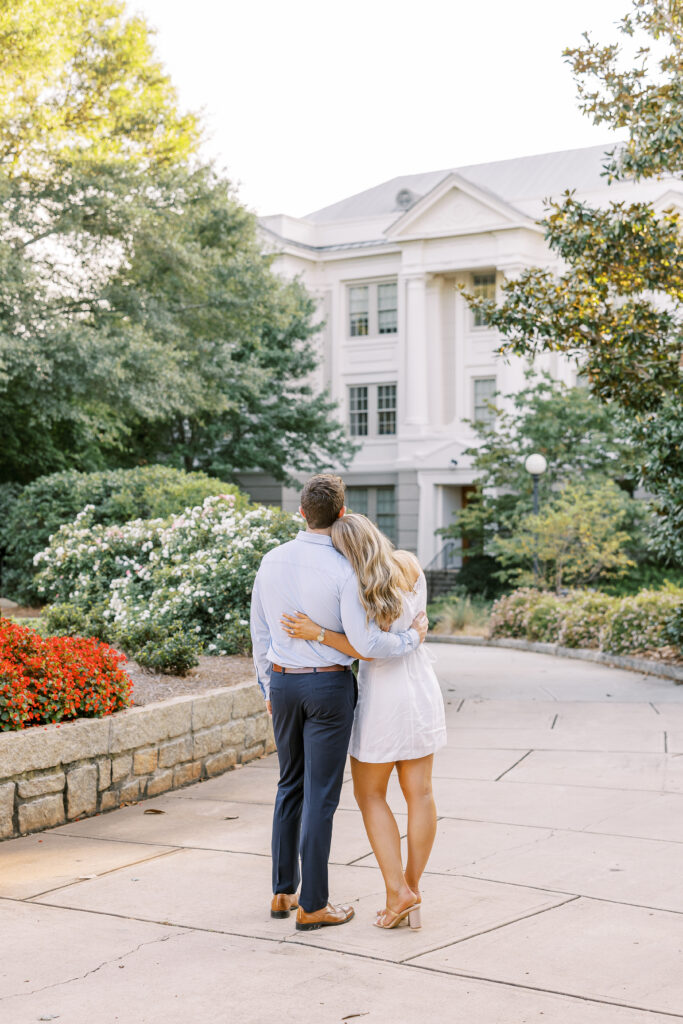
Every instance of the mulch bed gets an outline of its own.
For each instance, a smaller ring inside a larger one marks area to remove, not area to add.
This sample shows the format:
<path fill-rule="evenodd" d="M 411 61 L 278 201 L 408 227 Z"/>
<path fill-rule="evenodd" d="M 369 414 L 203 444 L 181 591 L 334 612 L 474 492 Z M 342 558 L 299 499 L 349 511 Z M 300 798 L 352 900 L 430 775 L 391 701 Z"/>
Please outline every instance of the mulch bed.
<path fill-rule="evenodd" d="M 198 665 L 184 677 L 155 673 L 140 667 L 135 661 L 129 661 L 122 666 L 134 683 L 132 699 L 134 705 L 145 705 L 172 697 L 197 694 L 221 687 L 231 687 L 246 681 L 256 681 L 255 672 L 252 658 L 237 656 L 201 656 Z"/>

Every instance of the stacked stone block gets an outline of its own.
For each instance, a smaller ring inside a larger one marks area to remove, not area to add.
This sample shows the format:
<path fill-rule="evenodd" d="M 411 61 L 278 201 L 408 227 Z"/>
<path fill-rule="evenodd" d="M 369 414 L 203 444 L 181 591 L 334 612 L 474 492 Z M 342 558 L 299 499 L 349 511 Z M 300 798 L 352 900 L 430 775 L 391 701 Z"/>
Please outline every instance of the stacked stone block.
<path fill-rule="evenodd" d="M 250 681 L 232 688 L 215 690 L 201 695 L 175 698 L 141 707 L 130 708 L 103 719 L 88 719 L 0 734 L 0 839 L 19 836 L 119 807 L 217 775 L 274 750 L 272 731 L 260 689 Z"/>

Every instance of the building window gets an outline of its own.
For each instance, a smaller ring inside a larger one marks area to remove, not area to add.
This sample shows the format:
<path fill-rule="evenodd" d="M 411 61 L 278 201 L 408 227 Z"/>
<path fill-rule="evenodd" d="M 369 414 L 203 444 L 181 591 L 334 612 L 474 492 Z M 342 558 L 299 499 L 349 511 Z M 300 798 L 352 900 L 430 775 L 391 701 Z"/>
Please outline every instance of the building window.
<path fill-rule="evenodd" d="M 369 504 L 369 492 L 368 488 L 356 487 L 347 487 L 345 494 L 345 501 L 348 511 L 368 516 Z"/>
<path fill-rule="evenodd" d="M 397 383 L 375 385 L 359 385 L 349 387 L 349 431 L 352 436 L 395 436 L 397 428 Z"/>
<path fill-rule="evenodd" d="M 397 282 L 378 285 L 378 297 L 377 301 L 378 319 L 378 328 L 379 334 L 391 334 L 397 332 Z"/>
<path fill-rule="evenodd" d="M 378 426 L 377 432 L 380 436 L 396 434 L 396 401 L 397 389 L 396 384 L 386 384 L 377 386 L 377 404 Z"/>
<path fill-rule="evenodd" d="M 495 410 L 490 404 L 493 400 L 496 390 L 496 377 L 474 379 L 474 414 L 473 418 L 476 423 L 489 424 L 495 420 Z"/>
<path fill-rule="evenodd" d="M 348 291 L 349 323 L 349 336 L 353 338 L 358 337 L 396 334 L 398 330 L 398 292 L 397 281 L 393 281 L 349 286 Z"/>
<path fill-rule="evenodd" d="M 473 275 L 473 291 L 474 295 L 487 299 L 495 299 L 496 295 L 496 275 L 494 271 L 490 273 Z M 474 312 L 474 327 L 484 327 L 488 326 L 484 319 L 483 311 L 477 308 Z"/>
<path fill-rule="evenodd" d="M 395 543 L 396 541 L 396 512 L 395 487 L 381 487 L 376 489 L 376 519 L 377 525 L 381 531 Z"/>
<path fill-rule="evenodd" d="M 358 286 L 349 288 L 350 334 L 352 337 L 361 336 L 367 336 L 369 332 L 369 290 L 367 286 Z"/>
<path fill-rule="evenodd" d="M 349 388 L 349 411 L 350 415 L 349 424 L 350 434 L 353 436 L 367 436 L 368 432 L 368 386 L 356 386 Z"/>
<path fill-rule="evenodd" d="M 346 487 L 346 504 L 349 511 L 365 515 L 372 520 L 394 544 L 397 539 L 397 522 L 395 488 L 391 486 L 380 486 L 376 487 Z"/>

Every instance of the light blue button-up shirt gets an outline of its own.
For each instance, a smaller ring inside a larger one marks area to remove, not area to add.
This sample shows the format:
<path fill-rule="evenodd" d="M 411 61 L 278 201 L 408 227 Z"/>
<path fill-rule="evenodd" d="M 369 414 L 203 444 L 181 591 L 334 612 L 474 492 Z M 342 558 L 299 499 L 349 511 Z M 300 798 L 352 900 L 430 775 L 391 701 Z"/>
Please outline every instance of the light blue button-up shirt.
<path fill-rule="evenodd" d="M 320 643 L 291 638 L 282 628 L 280 620 L 283 613 L 303 612 L 326 629 L 345 634 L 353 647 L 364 657 L 375 658 L 397 657 L 419 646 L 419 636 L 414 628 L 395 634 L 383 631 L 372 621 L 368 625 L 358 590 L 358 581 L 348 561 L 334 547 L 329 535 L 300 531 L 296 539 L 271 550 L 264 557 L 255 579 L 251 604 L 251 630 L 254 660 L 259 684 L 265 698 L 269 700 L 270 667 L 274 663 L 288 667 L 321 667 L 333 664 L 350 665 L 355 659 Z"/>

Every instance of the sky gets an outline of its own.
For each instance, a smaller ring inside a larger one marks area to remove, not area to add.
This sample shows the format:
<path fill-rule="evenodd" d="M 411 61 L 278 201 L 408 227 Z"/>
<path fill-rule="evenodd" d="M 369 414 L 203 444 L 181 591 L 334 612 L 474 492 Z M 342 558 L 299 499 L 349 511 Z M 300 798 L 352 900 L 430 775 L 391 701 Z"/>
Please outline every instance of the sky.
<path fill-rule="evenodd" d="M 572 75 L 561 54 L 565 46 L 579 44 L 584 30 L 603 42 L 616 40 L 615 22 L 630 8 L 629 0 L 412 0 L 238 0 L 128 0 L 128 9 L 143 14 L 156 31 L 155 49 L 175 84 L 182 107 L 201 112 L 205 133 L 204 152 L 233 180 L 241 200 L 260 215 L 279 213 L 300 216 L 396 176 L 609 142 L 617 138 L 579 113 Z"/>

